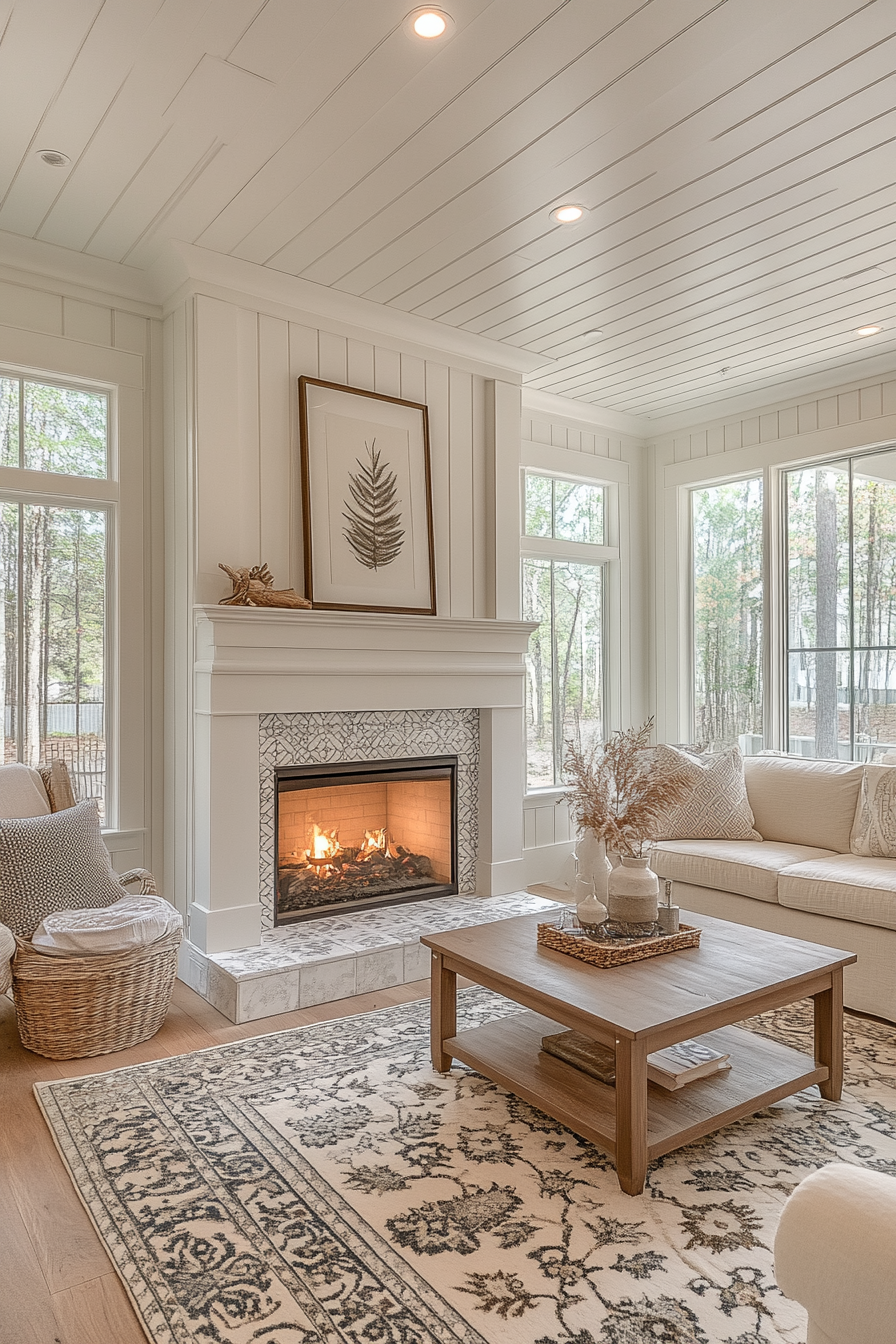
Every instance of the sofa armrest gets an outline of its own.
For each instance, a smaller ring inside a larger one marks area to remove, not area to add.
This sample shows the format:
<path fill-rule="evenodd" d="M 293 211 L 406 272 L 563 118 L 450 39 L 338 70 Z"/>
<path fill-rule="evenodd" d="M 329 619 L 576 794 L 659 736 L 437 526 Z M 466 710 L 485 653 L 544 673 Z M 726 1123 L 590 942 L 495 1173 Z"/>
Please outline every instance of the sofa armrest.
<path fill-rule="evenodd" d="M 845 1164 L 832 1164 L 804 1179 L 786 1203 L 775 1239 L 775 1272 L 780 1289 L 807 1309 L 816 1338 L 828 1338 L 836 1344 L 893 1344 L 896 1315 L 896 1178 Z"/>

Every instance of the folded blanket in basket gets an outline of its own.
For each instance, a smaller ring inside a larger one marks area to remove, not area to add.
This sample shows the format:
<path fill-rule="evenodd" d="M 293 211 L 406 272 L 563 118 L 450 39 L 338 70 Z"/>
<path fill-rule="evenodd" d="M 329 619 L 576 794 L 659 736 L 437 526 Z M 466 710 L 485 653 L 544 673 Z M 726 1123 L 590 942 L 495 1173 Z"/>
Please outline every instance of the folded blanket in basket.
<path fill-rule="evenodd" d="M 176 909 L 162 897 L 146 895 L 130 895 L 105 907 L 57 911 L 47 915 L 32 935 L 32 945 L 37 952 L 60 956 L 106 954 L 116 951 L 131 951 L 149 944 L 182 926 L 182 918 Z"/>

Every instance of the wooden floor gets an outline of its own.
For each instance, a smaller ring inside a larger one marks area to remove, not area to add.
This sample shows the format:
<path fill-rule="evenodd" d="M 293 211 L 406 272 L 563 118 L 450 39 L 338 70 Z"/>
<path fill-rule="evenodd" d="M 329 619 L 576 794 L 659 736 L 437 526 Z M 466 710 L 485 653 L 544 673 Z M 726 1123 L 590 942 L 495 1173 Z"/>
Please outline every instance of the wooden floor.
<path fill-rule="evenodd" d="M 81 1061 L 53 1062 L 25 1050 L 19 1042 L 13 1006 L 9 999 L 0 995 L 0 1344 L 145 1344 L 145 1336 L 107 1256 L 73 1188 L 33 1096 L 32 1087 L 38 1081 L 81 1076 L 310 1023 L 338 1018 L 429 996 L 429 981 L 425 980 L 236 1027 L 178 980 L 173 1004 L 165 1025 L 154 1039 L 131 1050 Z"/>

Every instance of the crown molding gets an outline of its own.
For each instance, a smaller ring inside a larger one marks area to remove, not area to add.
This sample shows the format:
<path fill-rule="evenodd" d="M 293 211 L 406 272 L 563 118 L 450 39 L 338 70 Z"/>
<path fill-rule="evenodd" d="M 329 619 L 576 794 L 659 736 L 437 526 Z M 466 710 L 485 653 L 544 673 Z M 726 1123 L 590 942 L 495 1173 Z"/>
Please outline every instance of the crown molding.
<path fill-rule="evenodd" d="M 651 441 L 686 430 L 697 430 L 719 422 L 784 408 L 797 402 L 823 394 L 834 395 L 885 380 L 890 376 L 896 378 L 896 354 L 891 345 L 887 351 L 878 355 L 857 357 L 816 374 L 769 384 L 753 392 L 738 394 L 700 405 L 688 410 L 647 420 L 645 433 Z"/>
<path fill-rule="evenodd" d="M 58 293 L 87 302 L 115 303 L 121 308 L 148 317 L 160 318 L 162 312 L 155 301 L 152 283 L 146 272 L 108 260 L 91 256 L 66 248 L 0 230 L 0 272 L 4 280 Z"/>
<path fill-rule="evenodd" d="M 564 397 L 524 385 L 522 391 L 522 405 L 524 410 L 553 419 L 561 418 L 591 429 L 596 427 L 614 434 L 621 433 L 643 441 L 652 431 L 653 427 L 648 419 L 635 416 L 598 405 Z"/>
<path fill-rule="evenodd" d="M 268 309 L 289 310 L 298 321 L 307 315 L 364 333 L 368 337 L 391 339 L 442 356 L 454 356 L 499 373 L 515 375 L 515 381 L 545 364 L 545 357 L 499 342 L 260 265 L 173 240 L 164 246 L 149 271 L 156 300 L 167 312 L 197 288 L 205 292 L 222 291 L 265 304 Z"/>

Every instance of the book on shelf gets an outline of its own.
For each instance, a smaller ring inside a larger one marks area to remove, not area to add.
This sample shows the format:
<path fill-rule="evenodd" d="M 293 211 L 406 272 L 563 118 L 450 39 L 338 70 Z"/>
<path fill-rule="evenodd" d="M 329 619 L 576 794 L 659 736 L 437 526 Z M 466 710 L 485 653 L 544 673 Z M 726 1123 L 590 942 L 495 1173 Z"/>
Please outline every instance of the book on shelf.
<path fill-rule="evenodd" d="M 716 1050 L 700 1038 L 694 1038 L 652 1053 L 647 1058 L 647 1072 L 649 1081 L 668 1090 L 676 1090 L 693 1081 L 727 1070 L 731 1067 L 729 1054 Z M 542 1038 L 542 1049 L 607 1084 L 615 1085 L 615 1051 L 575 1031 L 566 1031 Z"/>
<path fill-rule="evenodd" d="M 716 1050 L 700 1038 L 693 1038 L 652 1053 L 647 1058 L 648 1080 L 669 1090 L 675 1090 L 691 1082 L 731 1068 L 730 1054 Z"/>

